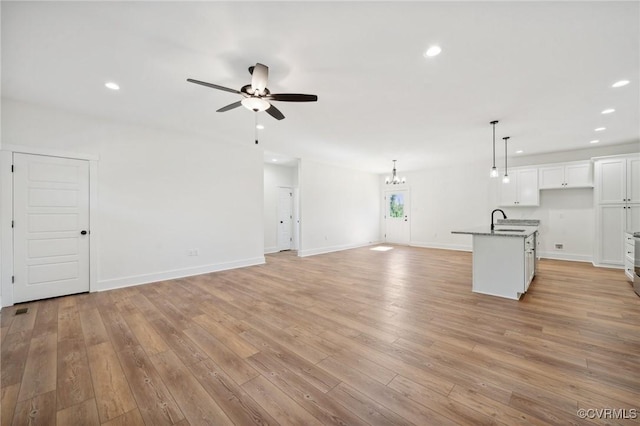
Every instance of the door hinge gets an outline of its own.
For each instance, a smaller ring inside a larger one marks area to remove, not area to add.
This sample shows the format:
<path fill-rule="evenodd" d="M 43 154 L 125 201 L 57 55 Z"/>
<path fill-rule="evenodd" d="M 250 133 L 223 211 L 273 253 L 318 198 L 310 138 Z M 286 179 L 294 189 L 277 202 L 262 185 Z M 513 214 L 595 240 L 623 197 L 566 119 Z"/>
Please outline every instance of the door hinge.
<path fill-rule="evenodd" d="M 12 163 L 11 167 L 11 171 L 13 174 L 14 170 L 14 166 Z"/>
<path fill-rule="evenodd" d="M 293 237 L 289 237 L 289 241 L 293 241 Z"/>
<path fill-rule="evenodd" d="M 12 285 L 15 281 L 15 276 L 12 276 L 11 283 L 12 281 Z"/>
<path fill-rule="evenodd" d="M 13 229 L 14 227 L 14 222 L 12 219 L 11 226 Z"/>
<path fill-rule="evenodd" d="M 290 192 L 289 194 L 291 198 L 293 194 Z"/>

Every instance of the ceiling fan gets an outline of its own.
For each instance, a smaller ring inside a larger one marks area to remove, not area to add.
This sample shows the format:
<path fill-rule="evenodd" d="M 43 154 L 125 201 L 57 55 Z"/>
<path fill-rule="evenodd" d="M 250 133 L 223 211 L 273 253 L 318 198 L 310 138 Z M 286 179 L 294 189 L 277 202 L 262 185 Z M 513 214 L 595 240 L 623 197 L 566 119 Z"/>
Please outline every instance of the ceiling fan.
<path fill-rule="evenodd" d="M 187 81 L 193 83 L 220 90 L 242 95 L 243 99 L 228 105 L 217 110 L 217 112 L 224 112 L 238 107 L 242 105 L 248 109 L 256 112 L 261 111 L 265 111 L 270 115 L 280 121 L 285 118 L 281 111 L 271 104 L 272 101 L 299 102 L 313 102 L 317 101 L 317 95 L 291 93 L 279 94 L 273 94 L 266 88 L 268 77 L 268 67 L 260 63 L 256 63 L 256 65 L 249 67 L 249 71 L 252 76 L 251 84 L 245 85 L 239 90 L 229 88 L 206 82 L 188 78 Z"/>

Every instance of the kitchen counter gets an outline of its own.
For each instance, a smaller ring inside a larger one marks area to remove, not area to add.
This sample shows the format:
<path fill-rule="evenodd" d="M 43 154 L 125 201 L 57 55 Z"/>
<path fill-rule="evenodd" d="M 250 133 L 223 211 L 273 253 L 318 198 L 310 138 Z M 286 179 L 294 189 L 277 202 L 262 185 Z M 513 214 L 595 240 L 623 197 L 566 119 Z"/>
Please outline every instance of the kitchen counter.
<path fill-rule="evenodd" d="M 473 272 L 472 291 L 478 293 L 518 300 L 527 290 L 535 275 L 536 262 L 535 257 L 538 226 L 530 225 L 518 225 L 511 223 L 495 224 L 495 229 L 491 231 L 490 226 L 480 227 L 464 230 L 452 231 L 453 234 L 464 234 L 473 236 Z"/>
<path fill-rule="evenodd" d="M 452 231 L 453 234 L 485 235 L 489 236 L 512 237 L 523 237 L 525 238 L 537 232 L 538 228 L 537 226 L 519 226 L 507 224 L 497 224 L 492 232 L 489 226 L 473 228 L 466 230 Z M 509 231 L 511 230 L 519 230 L 517 231 Z"/>

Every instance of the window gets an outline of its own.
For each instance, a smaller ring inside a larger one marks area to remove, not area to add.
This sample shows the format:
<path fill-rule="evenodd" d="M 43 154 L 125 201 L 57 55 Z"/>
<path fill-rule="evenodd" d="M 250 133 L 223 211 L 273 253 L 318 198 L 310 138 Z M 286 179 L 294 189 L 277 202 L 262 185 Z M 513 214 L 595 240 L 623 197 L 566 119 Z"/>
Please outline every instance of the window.
<path fill-rule="evenodd" d="M 404 194 L 392 194 L 389 198 L 389 217 L 394 218 L 404 218 Z"/>

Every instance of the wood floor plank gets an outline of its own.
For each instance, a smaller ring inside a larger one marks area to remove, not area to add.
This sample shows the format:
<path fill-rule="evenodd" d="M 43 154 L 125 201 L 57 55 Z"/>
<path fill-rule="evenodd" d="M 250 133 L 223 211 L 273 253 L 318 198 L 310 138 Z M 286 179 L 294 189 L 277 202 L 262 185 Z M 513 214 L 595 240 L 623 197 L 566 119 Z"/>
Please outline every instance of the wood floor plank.
<path fill-rule="evenodd" d="M 135 409 L 128 412 L 109 421 L 101 424 L 103 426 L 146 426 L 139 410 Z"/>
<path fill-rule="evenodd" d="M 97 409 L 95 399 L 91 398 L 81 403 L 62 409 L 57 412 L 57 425 L 63 426 L 64 425 L 100 426 L 100 423 Z"/>
<path fill-rule="evenodd" d="M 141 346 L 134 346 L 117 353 L 141 414 L 146 424 L 155 425 L 171 425 L 183 419 L 183 415 L 164 383 Z"/>
<path fill-rule="evenodd" d="M 67 339 L 74 339 L 81 335 L 82 331 L 78 309 L 73 302 L 72 296 L 68 296 L 60 300 L 58 312 L 58 340 L 61 341 Z"/>
<path fill-rule="evenodd" d="M 205 360 L 198 363 L 187 366 L 203 387 L 214 399 L 236 425 L 274 425 L 278 423 L 257 403 L 236 382 L 211 360 Z"/>
<path fill-rule="evenodd" d="M 83 309 L 79 311 L 81 326 L 86 346 L 90 346 L 109 341 L 109 338 L 101 316 L 97 308 L 90 308 L 86 309 Z"/>
<path fill-rule="evenodd" d="M 84 340 L 80 339 L 67 339 L 60 342 L 57 347 L 57 409 L 61 410 L 78 404 L 94 397 L 93 387 Z"/>
<path fill-rule="evenodd" d="M 345 425 L 367 424 L 366 422 L 340 404 L 332 397 L 320 391 L 300 377 L 292 372 L 271 355 L 258 352 L 247 360 L 266 378 L 294 401 L 305 409 L 324 424 Z"/>
<path fill-rule="evenodd" d="M 109 342 L 105 342 L 87 347 L 87 353 L 99 416 L 102 423 L 108 421 L 136 408 L 136 403 L 130 389 L 126 378 L 119 363 L 118 358 L 113 348 Z"/>
<path fill-rule="evenodd" d="M 7 425 L 11 424 L 16 406 L 19 390 L 20 384 L 16 383 L 2 388 L 1 391 L 0 414 L 0 425 Z"/>
<path fill-rule="evenodd" d="M 119 311 L 111 307 L 106 307 L 100 310 L 100 313 L 105 326 L 106 331 L 110 338 L 116 352 L 122 351 L 139 345 L 138 341 Z"/>
<path fill-rule="evenodd" d="M 340 384 L 328 392 L 332 396 L 344 406 L 372 425 L 389 426 L 409 425 L 413 424 L 374 400 L 361 393 L 354 388 L 344 383 Z"/>
<path fill-rule="evenodd" d="M 129 327 L 134 334 L 136 338 L 147 354 L 151 355 L 166 351 L 169 347 L 159 334 L 155 330 L 152 325 L 148 322 L 142 314 L 138 312 L 131 312 L 122 314 Z"/>
<path fill-rule="evenodd" d="M 256 348 L 243 339 L 236 333 L 228 329 L 208 315 L 203 314 L 193 318 L 193 321 L 200 325 L 205 330 L 217 339 L 241 358 L 246 358 L 258 352 Z"/>
<path fill-rule="evenodd" d="M 293 426 L 304 425 L 312 426 L 317 425 L 322 425 L 322 423 L 262 376 L 258 376 L 242 386 L 261 406 L 265 408 L 276 421 L 281 425 L 289 425 Z"/>
<path fill-rule="evenodd" d="M 229 425 L 233 425 L 233 422 L 225 413 L 200 384 L 183 363 L 179 359 L 173 351 L 170 350 L 151 357 L 152 362 L 181 408 L 184 415 L 191 425 L 210 425 L 214 426 Z"/>
<path fill-rule="evenodd" d="M 29 348 L 31 341 L 31 331 L 18 332 L 18 333 L 9 334 L 1 341 L 1 360 L 0 364 L 1 378 L 1 384 L 3 388 L 10 385 L 21 382 L 28 355 Z"/>
<path fill-rule="evenodd" d="M 30 426 L 39 425 L 53 425 L 56 421 L 56 392 L 54 390 L 49 392 L 40 394 L 32 398 L 21 401 L 16 406 L 12 423 L 12 426 L 21 426 L 26 425 Z"/>
<path fill-rule="evenodd" d="M 22 379 L 18 401 L 22 401 L 30 399 L 42 394 L 56 390 L 57 355 L 57 334 L 46 334 L 32 339 L 27 357 L 24 374 Z"/>
<path fill-rule="evenodd" d="M 289 369 L 302 377 L 307 381 L 323 392 L 327 392 L 334 387 L 340 382 L 337 378 L 321 368 L 281 346 L 269 338 L 254 330 L 247 330 L 240 335 L 262 351 L 277 357 L 279 361 L 286 365 Z"/>
<path fill-rule="evenodd" d="M 36 337 L 48 333 L 57 333 L 58 317 L 58 303 L 57 299 L 47 299 L 38 304 L 38 308 L 36 320 L 33 329 L 32 337 Z"/>
<path fill-rule="evenodd" d="M 184 333 L 192 339 L 207 355 L 239 384 L 241 384 L 259 375 L 246 361 L 238 356 L 219 341 L 199 326 L 195 326 L 184 330 Z"/>
<path fill-rule="evenodd" d="M 162 316 L 160 316 L 150 321 L 156 331 L 183 363 L 188 364 L 199 362 L 208 358 L 205 352 L 183 332 L 174 327 L 170 321 Z"/>

